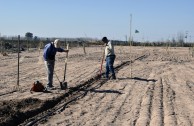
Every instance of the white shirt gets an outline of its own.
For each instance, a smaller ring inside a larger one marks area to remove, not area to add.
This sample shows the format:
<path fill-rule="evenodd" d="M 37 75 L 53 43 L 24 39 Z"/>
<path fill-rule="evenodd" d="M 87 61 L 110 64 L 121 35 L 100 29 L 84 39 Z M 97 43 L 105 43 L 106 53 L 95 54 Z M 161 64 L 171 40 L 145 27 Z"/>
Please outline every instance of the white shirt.
<path fill-rule="evenodd" d="M 106 45 L 105 50 L 105 58 L 106 56 L 115 55 L 114 51 L 114 47 L 111 42 L 110 40 Z"/>

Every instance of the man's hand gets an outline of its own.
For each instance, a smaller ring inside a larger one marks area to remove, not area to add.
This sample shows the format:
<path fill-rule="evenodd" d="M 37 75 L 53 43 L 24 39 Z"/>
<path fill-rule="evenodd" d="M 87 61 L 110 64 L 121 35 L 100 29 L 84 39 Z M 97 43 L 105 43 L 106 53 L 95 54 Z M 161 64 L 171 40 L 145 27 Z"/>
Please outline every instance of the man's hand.
<path fill-rule="evenodd" d="M 69 50 L 64 50 L 64 52 L 69 52 Z"/>

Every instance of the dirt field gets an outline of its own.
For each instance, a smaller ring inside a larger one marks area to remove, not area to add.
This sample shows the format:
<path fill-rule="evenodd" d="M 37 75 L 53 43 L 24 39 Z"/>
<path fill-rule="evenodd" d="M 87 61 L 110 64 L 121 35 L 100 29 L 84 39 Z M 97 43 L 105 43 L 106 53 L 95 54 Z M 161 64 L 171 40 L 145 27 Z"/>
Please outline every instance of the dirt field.
<path fill-rule="evenodd" d="M 54 74 L 54 85 L 57 89 L 47 93 L 39 92 L 30 93 L 30 89 L 33 82 L 37 80 L 46 85 L 46 72 L 42 56 L 42 51 L 32 51 L 20 53 L 20 72 L 19 89 L 17 86 L 17 54 L 9 52 L 8 56 L 0 56 L 1 61 L 0 66 L 0 88 L 0 125 L 4 126 L 9 125 L 26 125 L 53 126 L 55 125 L 68 126 L 143 126 L 147 125 L 154 126 L 194 126 L 194 58 L 192 58 L 188 48 L 169 48 L 167 51 L 165 47 L 132 47 L 130 55 L 130 47 L 116 46 L 115 51 L 117 56 L 114 64 L 115 65 L 117 80 L 105 80 L 98 77 L 103 49 L 104 48 L 100 47 L 86 47 L 86 55 L 84 55 L 83 48 L 79 47 L 74 48 L 70 48 L 69 57 L 67 67 L 67 75 L 66 77 L 69 89 L 65 91 L 60 89 L 59 82 Z M 55 71 L 61 81 L 63 80 L 65 53 L 57 53 L 56 58 Z M 103 67 L 103 72 L 106 70 Z"/>

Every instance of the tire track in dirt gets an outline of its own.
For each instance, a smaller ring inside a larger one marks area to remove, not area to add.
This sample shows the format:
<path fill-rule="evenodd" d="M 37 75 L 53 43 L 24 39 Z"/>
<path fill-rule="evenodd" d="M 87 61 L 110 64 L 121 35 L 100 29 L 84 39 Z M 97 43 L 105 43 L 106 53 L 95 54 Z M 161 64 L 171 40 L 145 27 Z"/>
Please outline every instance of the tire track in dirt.
<path fill-rule="evenodd" d="M 190 58 L 177 57 L 177 61 L 178 60 L 182 62 L 171 62 L 167 64 L 164 67 L 164 73 L 160 75 L 163 79 L 164 83 L 163 83 L 165 91 L 164 92 L 168 93 L 165 99 L 167 99 L 165 103 L 168 107 L 167 111 L 171 110 L 172 111 L 168 113 L 173 113 L 175 114 L 170 114 L 171 117 L 169 118 L 174 118 L 174 120 L 172 119 L 167 118 L 168 116 L 169 115 L 165 115 L 168 121 L 168 122 L 166 123 L 170 123 L 169 120 L 171 120 L 171 123 L 173 125 L 192 125 L 192 121 L 193 115 L 191 112 L 193 110 L 191 106 L 189 106 L 184 103 L 192 102 L 189 104 L 192 104 L 193 98 L 193 92 L 188 88 L 190 87 L 186 86 L 188 81 L 190 82 L 194 81 L 191 79 L 193 78 L 192 75 L 194 73 L 193 69 L 190 69 L 189 66 L 191 65 Z M 184 106 L 188 106 L 187 108 L 186 110 Z M 184 60 L 186 61 L 181 61 L 181 58 Z M 182 95 L 184 94 L 185 96 Z"/>
<path fill-rule="evenodd" d="M 133 125 L 141 126 L 142 125 L 151 125 L 156 122 L 160 125 L 161 124 L 163 124 L 163 105 L 161 100 L 163 99 L 162 91 L 162 87 L 160 83 L 159 83 L 160 81 L 155 79 L 156 77 L 156 75 L 160 75 L 162 73 L 159 69 L 147 67 L 147 68 L 149 71 L 147 75 L 145 76 L 148 76 L 147 83 L 147 87 L 146 92 L 144 92 L 142 99 L 139 113 L 138 118 L 134 121 Z M 160 118 L 158 118 L 152 119 L 157 116 L 159 113 Z M 159 100 L 156 98 L 159 97 Z M 160 66 L 161 68 L 161 65 Z"/>
<path fill-rule="evenodd" d="M 151 117 L 151 110 L 153 99 L 153 93 L 155 86 L 155 82 L 149 82 L 148 85 L 149 85 L 146 92 L 143 97 L 142 104 L 141 102 L 141 107 L 139 117 L 137 120 L 136 124 L 134 124 L 138 126 L 143 125 L 149 125 Z"/>
<path fill-rule="evenodd" d="M 167 77 L 163 78 L 162 77 L 162 81 L 164 92 L 163 91 L 164 102 L 163 104 L 165 112 L 164 110 L 164 124 L 167 125 L 176 126 L 177 124 L 177 119 L 174 106 L 175 93 L 174 89 L 173 91 L 172 89 L 165 78 Z"/>
<path fill-rule="evenodd" d="M 164 112 L 163 105 L 164 107 L 163 102 L 163 86 L 161 80 L 162 82 L 161 78 L 154 84 L 156 85 L 154 89 L 153 100 L 151 115 L 151 120 L 149 125 L 152 126 L 158 125 L 159 126 L 163 126 L 164 124 Z"/>
<path fill-rule="evenodd" d="M 163 125 L 169 125 L 176 126 L 177 124 L 177 119 L 175 113 L 173 101 L 175 96 L 175 92 L 172 90 L 170 86 L 165 79 L 167 75 L 173 73 L 172 71 L 171 64 L 170 62 L 165 62 L 161 64 L 157 64 L 150 75 L 153 79 L 153 75 L 154 76 L 160 79 L 155 83 L 153 96 L 151 110 L 151 119 L 149 124 L 146 124 L 153 126 L 158 125 L 162 126 Z"/>
<path fill-rule="evenodd" d="M 168 78 L 168 79 L 172 85 L 172 86 L 176 93 L 175 104 L 175 109 L 177 114 L 178 120 L 178 125 L 190 125 L 194 124 L 193 120 L 194 116 L 194 110 L 193 106 L 194 102 L 194 95 L 193 91 L 189 88 L 190 83 L 188 83 L 193 81 L 193 80 L 192 76 L 191 76 L 194 71 L 192 70 L 194 69 L 190 69 L 187 64 L 183 64 L 182 66 L 177 69 L 176 68 L 176 72 L 174 72 L 175 76 L 176 79 L 172 79 L 170 75 Z"/>
<path fill-rule="evenodd" d="M 164 104 L 165 99 L 164 96 L 165 88 L 162 82 L 162 78 L 161 77 L 166 74 L 165 71 L 167 71 L 171 70 L 171 69 L 169 65 L 171 64 L 167 62 L 168 63 L 159 64 L 160 66 L 157 65 L 158 66 L 156 70 L 156 65 L 155 67 L 153 70 L 152 68 L 152 73 L 151 73 L 149 78 L 159 78 L 161 79 L 157 79 L 156 83 L 152 82 L 151 83 L 153 84 L 150 84 L 150 91 L 148 88 L 148 91 L 146 92 L 147 94 L 148 95 L 143 97 L 144 101 L 142 102 L 142 106 L 140 111 L 140 115 L 136 123 L 136 125 L 151 125 L 155 126 L 156 124 L 159 125 L 164 125 L 165 123 L 165 118 L 164 120 L 165 113 L 164 115 L 165 107 L 164 109 L 165 103 Z M 147 98 L 147 102 L 146 100 Z M 160 69 L 161 68 L 163 69 Z"/>

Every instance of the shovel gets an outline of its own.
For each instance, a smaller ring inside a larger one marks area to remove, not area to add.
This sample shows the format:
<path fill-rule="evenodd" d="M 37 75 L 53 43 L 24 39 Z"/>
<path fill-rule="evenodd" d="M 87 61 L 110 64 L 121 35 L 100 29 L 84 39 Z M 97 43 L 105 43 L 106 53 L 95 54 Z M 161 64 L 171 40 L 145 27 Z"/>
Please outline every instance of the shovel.
<path fill-rule="evenodd" d="M 65 66 L 64 74 L 64 78 L 63 82 L 60 82 L 61 90 L 66 90 L 67 88 L 66 76 L 67 62 L 68 56 L 68 52 L 66 53 Z M 68 43 L 66 49 L 68 50 L 69 49 L 69 45 Z"/>
<path fill-rule="evenodd" d="M 58 81 L 59 81 L 61 87 L 62 82 L 60 81 L 58 76 L 57 75 L 55 71 L 54 72 L 55 74 Z"/>

